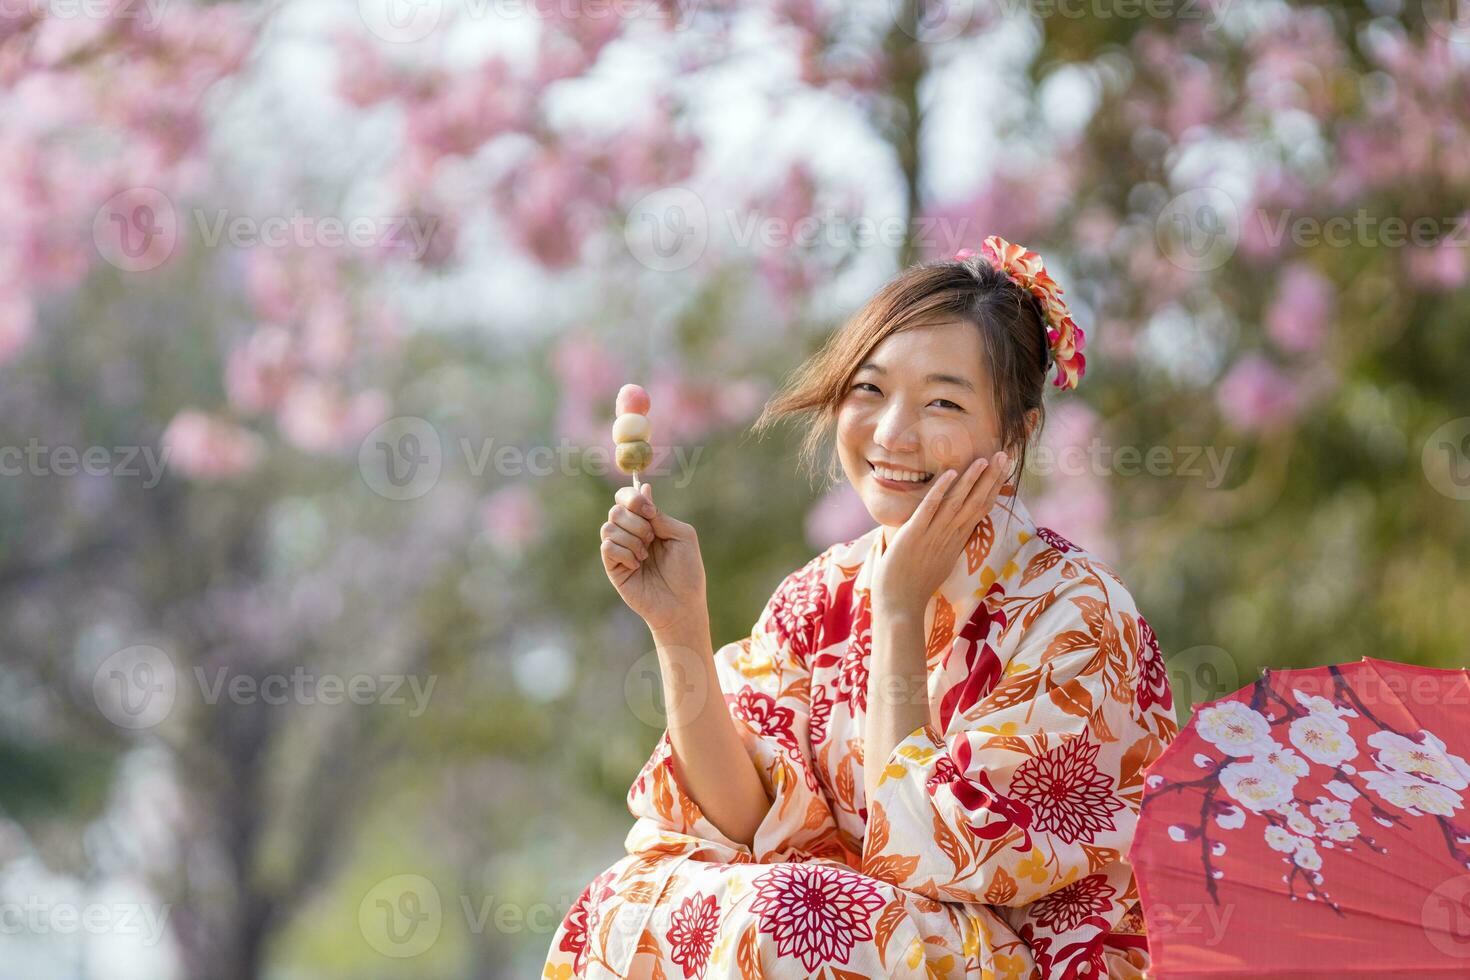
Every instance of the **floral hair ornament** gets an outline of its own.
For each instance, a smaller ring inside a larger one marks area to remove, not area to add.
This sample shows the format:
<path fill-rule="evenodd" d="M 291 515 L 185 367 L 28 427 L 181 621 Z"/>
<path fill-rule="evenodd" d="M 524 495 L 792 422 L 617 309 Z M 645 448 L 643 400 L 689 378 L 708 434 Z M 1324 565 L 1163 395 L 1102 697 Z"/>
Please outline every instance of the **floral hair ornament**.
<path fill-rule="evenodd" d="M 1075 388 L 1086 369 L 1082 350 L 1085 338 L 1083 330 L 1075 323 L 1062 296 L 1063 290 L 1047 272 L 1038 253 L 993 235 L 985 239 L 978 253 L 974 249 L 962 248 L 954 255 L 954 261 L 962 262 L 974 258 L 977 254 L 984 257 L 991 265 L 1038 299 L 1044 314 L 1049 360 L 1047 368 L 1053 360 L 1058 368 L 1054 384 L 1061 388 Z"/>

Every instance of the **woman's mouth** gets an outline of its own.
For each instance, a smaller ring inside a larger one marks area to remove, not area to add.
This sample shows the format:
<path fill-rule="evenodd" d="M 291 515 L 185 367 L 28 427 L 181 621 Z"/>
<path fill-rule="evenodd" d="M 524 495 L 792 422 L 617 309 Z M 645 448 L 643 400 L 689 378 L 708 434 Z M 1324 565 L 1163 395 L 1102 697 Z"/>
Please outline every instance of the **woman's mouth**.
<path fill-rule="evenodd" d="M 910 491 L 924 487 L 932 480 L 934 474 L 909 470 L 897 469 L 868 462 L 876 482 L 884 488 L 901 492 Z"/>

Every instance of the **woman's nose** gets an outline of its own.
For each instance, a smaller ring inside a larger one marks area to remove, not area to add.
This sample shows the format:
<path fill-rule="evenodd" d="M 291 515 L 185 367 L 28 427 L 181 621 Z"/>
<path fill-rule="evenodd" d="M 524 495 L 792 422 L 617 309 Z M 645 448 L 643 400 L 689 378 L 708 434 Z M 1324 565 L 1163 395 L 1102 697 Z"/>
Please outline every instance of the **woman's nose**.
<path fill-rule="evenodd" d="M 883 411 L 874 432 L 874 441 L 887 451 L 894 453 L 912 452 L 918 448 L 919 440 L 916 418 L 897 400 L 893 400 Z"/>

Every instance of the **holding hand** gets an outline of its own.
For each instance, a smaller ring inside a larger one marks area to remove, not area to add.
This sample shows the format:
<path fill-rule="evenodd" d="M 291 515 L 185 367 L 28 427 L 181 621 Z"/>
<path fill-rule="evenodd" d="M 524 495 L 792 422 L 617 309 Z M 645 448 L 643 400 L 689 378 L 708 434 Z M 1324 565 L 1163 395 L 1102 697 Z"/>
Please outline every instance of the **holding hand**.
<path fill-rule="evenodd" d="M 697 623 L 707 616 L 704 570 L 695 528 L 660 511 L 653 502 L 651 485 L 644 483 L 638 492 L 628 486 L 618 490 L 607 521 L 601 528 L 601 552 L 606 574 L 628 606 L 643 618 L 654 634 L 681 625 Z"/>
<path fill-rule="evenodd" d="M 949 469 L 937 477 L 914 512 L 891 537 L 885 551 L 877 557 L 872 600 L 875 615 L 911 615 L 922 618 L 929 600 L 949 576 L 978 523 L 993 506 L 1006 473 L 1007 455 L 1003 450 L 990 459 L 978 456 L 961 475 Z"/>

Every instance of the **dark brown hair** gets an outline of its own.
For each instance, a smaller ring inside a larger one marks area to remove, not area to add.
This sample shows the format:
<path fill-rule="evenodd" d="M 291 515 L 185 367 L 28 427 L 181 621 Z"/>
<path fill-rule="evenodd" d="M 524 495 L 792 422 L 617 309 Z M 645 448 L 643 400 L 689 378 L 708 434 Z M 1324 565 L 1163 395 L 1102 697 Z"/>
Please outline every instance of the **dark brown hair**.
<path fill-rule="evenodd" d="M 805 417 L 809 424 L 800 449 L 801 466 L 815 479 L 821 447 L 835 427 L 838 408 L 848 392 L 855 371 L 885 338 L 905 330 L 960 320 L 971 323 L 979 330 L 1003 447 L 1013 456 L 1009 482 L 1023 470 L 1028 450 L 1039 436 L 1045 417 L 1042 395 L 1051 359 L 1040 301 L 979 255 L 964 261 L 934 260 L 913 265 L 889 282 L 797 369 L 764 408 L 751 430 L 759 434 L 789 416 Z M 828 479 L 834 483 L 841 478 L 835 446 L 828 467 Z M 1026 418 L 1034 409 L 1038 423 L 1027 433 Z"/>

